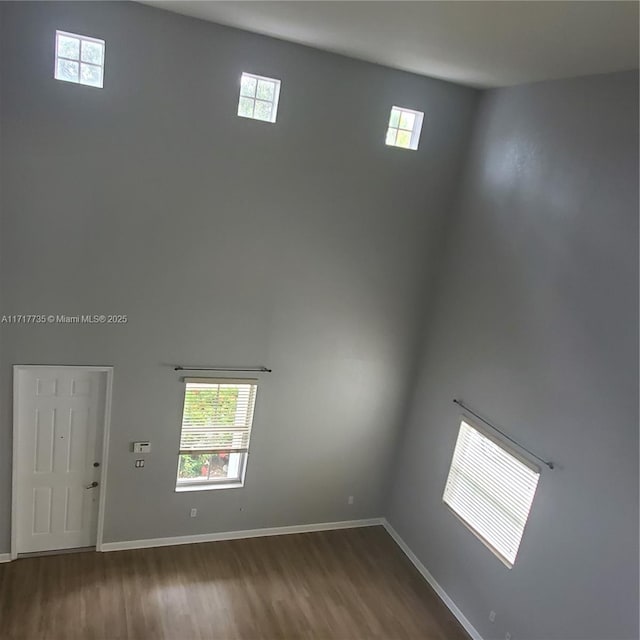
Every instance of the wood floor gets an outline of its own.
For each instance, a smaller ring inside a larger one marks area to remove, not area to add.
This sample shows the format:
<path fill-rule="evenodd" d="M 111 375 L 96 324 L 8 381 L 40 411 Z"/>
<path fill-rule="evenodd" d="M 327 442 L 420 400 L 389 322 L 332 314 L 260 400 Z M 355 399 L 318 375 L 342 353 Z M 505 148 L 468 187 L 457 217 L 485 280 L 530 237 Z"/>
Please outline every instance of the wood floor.
<path fill-rule="evenodd" d="M 0 566 L 0 639 L 5 640 L 139 639 L 144 640 L 320 639 L 325 640 L 391 639 L 468 640 L 468 636 L 381 526 L 355 529 L 107 553 L 82 553 L 23 559 Z"/>

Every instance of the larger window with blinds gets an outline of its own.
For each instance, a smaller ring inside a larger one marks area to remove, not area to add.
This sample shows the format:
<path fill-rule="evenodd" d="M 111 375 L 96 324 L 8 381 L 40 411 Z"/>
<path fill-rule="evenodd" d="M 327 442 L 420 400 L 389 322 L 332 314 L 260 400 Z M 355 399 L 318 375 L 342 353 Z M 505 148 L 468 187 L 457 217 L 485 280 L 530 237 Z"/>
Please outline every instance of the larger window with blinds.
<path fill-rule="evenodd" d="M 199 378 L 186 378 L 176 490 L 187 490 L 238 487 L 243 485 L 249 447 L 257 389 L 257 380 L 242 379 L 238 380 Z"/>
<path fill-rule="evenodd" d="M 444 493 L 443 500 L 471 531 L 510 568 L 514 564 L 539 480 L 539 469 L 513 451 L 509 450 L 465 419 L 461 424 Z"/>

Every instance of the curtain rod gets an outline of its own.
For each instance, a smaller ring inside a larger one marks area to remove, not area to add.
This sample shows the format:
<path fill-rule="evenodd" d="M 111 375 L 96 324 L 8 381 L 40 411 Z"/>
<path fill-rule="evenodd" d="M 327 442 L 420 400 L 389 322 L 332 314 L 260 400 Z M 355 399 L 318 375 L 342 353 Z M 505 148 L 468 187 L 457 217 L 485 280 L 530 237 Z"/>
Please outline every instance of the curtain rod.
<path fill-rule="evenodd" d="M 174 367 L 174 371 L 209 371 L 232 372 L 256 372 L 269 373 L 273 370 L 263 366 L 242 368 L 243 367 L 196 367 L 178 365 Z"/>
<path fill-rule="evenodd" d="M 461 401 L 455 398 L 454 397 L 453 403 L 458 405 L 465 410 L 477 418 L 511 442 L 537 460 L 544 464 L 550 469 L 554 469 L 554 463 L 550 461 L 547 461 L 538 456 L 506 434 L 486 419 L 476 413 L 468 407 Z"/>

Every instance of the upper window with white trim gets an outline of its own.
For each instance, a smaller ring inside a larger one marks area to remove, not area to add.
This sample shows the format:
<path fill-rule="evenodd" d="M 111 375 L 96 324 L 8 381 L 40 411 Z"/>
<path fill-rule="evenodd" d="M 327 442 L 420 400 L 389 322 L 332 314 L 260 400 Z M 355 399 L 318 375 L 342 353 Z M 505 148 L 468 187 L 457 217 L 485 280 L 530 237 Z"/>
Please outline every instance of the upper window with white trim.
<path fill-rule="evenodd" d="M 461 424 L 444 493 L 443 500 L 472 532 L 510 569 L 514 564 L 535 494 L 540 474 L 540 469 L 474 425 L 465 416 Z"/>
<path fill-rule="evenodd" d="M 392 106 L 385 142 L 386 140 L 386 145 L 399 147 L 413 150 L 417 150 L 423 121 L 424 113 L 403 107 Z"/>
<path fill-rule="evenodd" d="M 56 31 L 55 62 L 54 78 L 60 80 L 99 88 L 103 88 L 105 45 L 104 40 L 62 31 Z"/>
<path fill-rule="evenodd" d="M 181 491 L 188 490 L 238 487 L 243 486 L 250 440 L 258 381 L 253 379 L 203 378 L 186 378 L 176 490 Z"/>
<path fill-rule="evenodd" d="M 240 94 L 238 106 L 238 116 L 274 123 L 276 120 L 281 83 L 280 80 L 261 76 L 249 73 L 243 73 L 241 77 Z"/>

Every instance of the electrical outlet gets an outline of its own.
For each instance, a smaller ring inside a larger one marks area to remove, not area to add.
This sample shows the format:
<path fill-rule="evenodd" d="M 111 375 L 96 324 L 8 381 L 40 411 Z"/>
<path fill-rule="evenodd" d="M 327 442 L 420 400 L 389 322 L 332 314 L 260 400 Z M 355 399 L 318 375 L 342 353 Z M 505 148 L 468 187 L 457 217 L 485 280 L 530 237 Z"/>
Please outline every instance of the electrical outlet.
<path fill-rule="evenodd" d="M 511 637 L 511 633 L 507 632 L 505 635 L 505 640 L 511 640 L 512 636 Z"/>
<path fill-rule="evenodd" d="M 190 512 L 190 517 L 193 518 L 197 517 L 197 508 L 192 508 Z"/>
<path fill-rule="evenodd" d="M 496 612 L 492 610 L 489 614 L 489 621 L 493 623 L 494 621 L 495 623 L 496 613 Z"/>
<path fill-rule="evenodd" d="M 352 505 L 354 502 L 354 496 L 349 496 L 348 499 L 348 504 Z"/>

